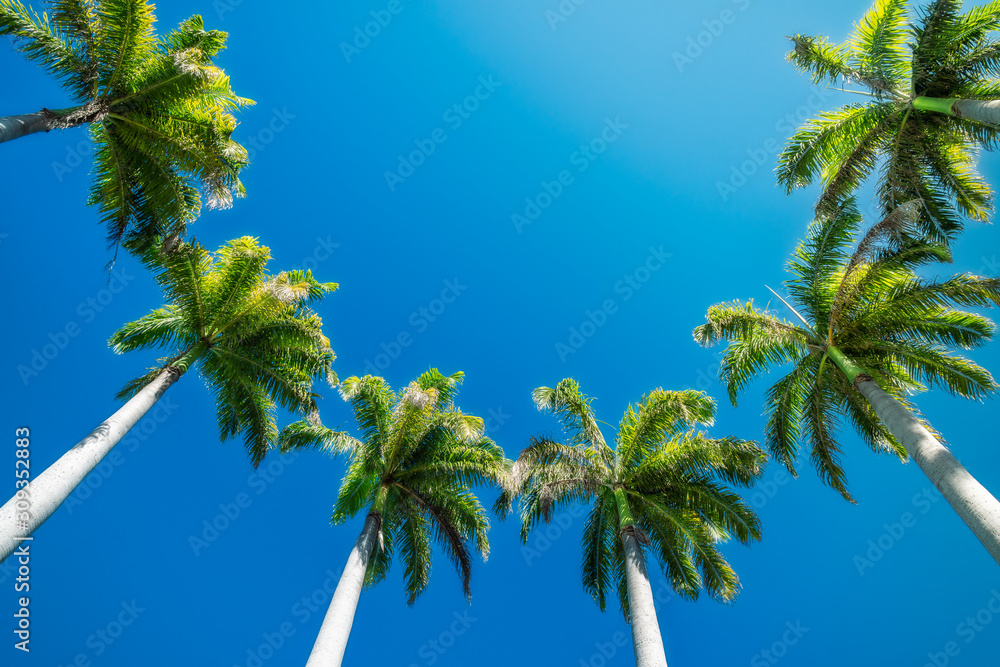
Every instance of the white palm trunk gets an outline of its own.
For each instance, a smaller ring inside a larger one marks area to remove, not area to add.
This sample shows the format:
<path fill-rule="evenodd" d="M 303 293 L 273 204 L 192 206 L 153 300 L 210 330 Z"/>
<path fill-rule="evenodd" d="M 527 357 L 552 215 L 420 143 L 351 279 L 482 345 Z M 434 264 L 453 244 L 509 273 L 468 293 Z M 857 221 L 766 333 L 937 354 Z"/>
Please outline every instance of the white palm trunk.
<path fill-rule="evenodd" d="M 959 99 L 953 104 L 952 109 L 954 115 L 975 120 L 986 123 L 1000 125 L 1000 100 L 981 100 Z"/>
<path fill-rule="evenodd" d="M 635 532 L 637 528 L 628 503 L 626 490 L 622 487 L 617 487 L 614 491 L 616 505 L 625 560 L 626 579 L 634 650 L 637 667 L 666 667 L 665 654 L 656 616 L 654 601 L 646 567 L 644 554 Z"/>
<path fill-rule="evenodd" d="M 55 127 L 54 118 L 41 112 L 31 114 L 0 117 L 0 143 L 16 139 L 31 134 L 39 132 L 47 132 Z"/>
<path fill-rule="evenodd" d="M 74 490 L 128 432 L 148 411 L 181 374 L 176 368 L 166 369 L 109 418 L 39 475 L 33 478 L 25 488 L 29 500 L 28 517 L 23 516 L 18 510 L 17 495 L 0 508 L 0 562 L 7 558 L 21 542 L 21 538 L 29 536 L 50 517 Z"/>
<path fill-rule="evenodd" d="M 667 663 L 656 615 L 654 601 L 643 552 L 637 538 L 630 532 L 623 532 L 621 536 L 626 562 L 626 573 L 629 602 L 631 613 L 631 626 L 634 649 L 637 667 L 666 667 Z"/>
<path fill-rule="evenodd" d="M 835 345 L 828 345 L 827 350 L 829 356 L 868 401 L 881 421 L 897 440 L 985 547 L 997 563 L 1000 564 L 1000 502 L 986 490 L 907 408 L 879 387 L 877 383 Z"/>
<path fill-rule="evenodd" d="M 372 512 L 367 515 L 364 527 L 351 552 L 307 662 L 307 667 L 340 667 L 347 644 L 364 581 L 367 566 L 376 542 L 381 520 L 377 513 Z"/>
<path fill-rule="evenodd" d="M 911 457 L 982 543 L 996 561 L 1000 564 L 1000 502 L 973 477 L 946 447 L 939 442 L 917 419 L 909 410 L 880 388 L 877 383 L 863 377 L 857 384 L 858 389 L 870 403 L 883 423 L 902 445 Z"/>
<path fill-rule="evenodd" d="M 913 105 L 916 109 L 940 112 L 957 117 L 966 118 L 989 124 L 1000 125 L 1000 100 L 945 99 L 937 98 L 918 97 L 913 100 Z"/>

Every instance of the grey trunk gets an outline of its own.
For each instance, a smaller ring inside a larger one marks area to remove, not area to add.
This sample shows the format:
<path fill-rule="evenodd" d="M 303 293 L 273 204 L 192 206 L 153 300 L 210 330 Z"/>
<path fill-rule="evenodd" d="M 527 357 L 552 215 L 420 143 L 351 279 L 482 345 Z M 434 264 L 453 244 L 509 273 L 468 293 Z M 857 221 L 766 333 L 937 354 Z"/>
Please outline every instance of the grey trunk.
<path fill-rule="evenodd" d="M 959 99 L 954 102 L 952 107 L 953 113 L 957 116 L 963 117 L 990 124 L 1000 125 L 1000 100 L 981 100 Z"/>
<path fill-rule="evenodd" d="M 1000 564 L 1000 504 L 961 464 L 916 418 L 909 410 L 880 388 L 875 381 L 859 378 L 858 389 L 870 403 L 883 423 L 903 446 L 911 457 L 982 543 L 996 561 Z"/>
<path fill-rule="evenodd" d="M 626 572 L 629 601 L 631 613 L 631 625 L 636 663 L 636 667 L 666 667 L 666 660 L 656 615 L 653 596 L 650 585 L 643 552 L 637 538 L 629 531 L 623 531 L 621 536 L 626 560 Z"/>
<path fill-rule="evenodd" d="M 55 117 L 44 112 L 38 112 L 32 114 L 0 117 L 0 143 L 16 139 L 33 133 L 46 132 L 57 127 L 57 121 Z"/>
<path fill-rule="evenodd" d="M 155 403 L 180 375 L 176 369 L 166 369 L 109 418 L 39 475 L 31 477 L 31 482 L 24 488 L 27 503 L 15 496 L 0 508 L 0 562 L 7 558 L 21 542 L 21 538 L 28 537 L 52 515 L 74 490 Z"/>
<path fill-rule="evenodd" d="M 378 514 L 370 512 L 367 517 L 362 531 L 351 552 L 307 662 L 307 667 L 339 667 L 343 659 L 368 565 L 381 525 L 381 520 Z"/>

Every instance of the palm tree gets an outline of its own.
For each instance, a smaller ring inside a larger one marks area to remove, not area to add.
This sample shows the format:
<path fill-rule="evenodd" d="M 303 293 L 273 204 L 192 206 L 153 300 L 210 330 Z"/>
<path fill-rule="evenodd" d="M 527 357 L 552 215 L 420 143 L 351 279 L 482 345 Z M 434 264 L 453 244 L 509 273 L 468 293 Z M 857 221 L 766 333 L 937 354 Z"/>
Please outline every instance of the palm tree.
<path fill-rule="evenodd" d="M 349 453 L 352 459 L 340 488 L 331 521 L 337 525 L 367 508 L 364 527 L 352 550 L 308 660 L 309 667 L 340 666 L 345 651 L 362 587 L 376 584 L 386 576 L 397 546 L 405 565 L 404 577 L 410 606 L 428 585 L 433 537 L 461 574 L 464 593 L 470 598 L 471 555 L 469 544 L 471 540 L 485 561 L 489 552 L 487 515 L 470 486 L 498 482 L 506 470 L 503 451 L 483 434 L 483 419 L 464 414 L 453 404 L 463 373 L 445 376 L 433 368 L 396 395 L 381 377 L 350 377 L 341 384 L 340 393 L 350 404 L 361 431 L 361 439 L 323 427 L 316 419 L 305 419 L 286 428 L 280 437 L 282 451 L 316 449 L 332 454 Z"/>
<path fill-rule="evenodd" d="M 718 600 L 731 601 L 740 589 L 739 579 L 715 545 L 732 536 L 745 544 L 761 536 L 757 515 L 724 482 L 747 487 L 761 474 L 766 455 L 755 443 L 730 437 L 715 439 L 694 430 L 698 424 L 711 425 L 715 414 L 715 402 L 703 392 L 655 390 L 634 406 L 630 406 L 621 420 L 615 450 L 606 445 L 590 404 L 573 379 L 563 379 L 555 388 L 541 387 L 532 392 L 536 407 L 556 413 L 571 438 L 568 445 L 543 437 L 534 438 L 515 463 L 495 510 L 504 519 L 511 510 L 513 498 L 520 496 L 521 537 L 524 543 L 541 518 L 548 522 L 554 510 L 571 503 L 593 501 L 583 536 L 583 585 L 604 612 L 609 589 L 615 588 L 623 615 L 631 624 L 637 667 L 666 666 L 666 662 L 642 547 L 653 550 L 673 588 L 686 598 L 697 599 L 702 588 Z"/>
<path fill-rule="evenodd" d="M 979 346 L 992 336 L 996 327 L 986 318 L 954 307 L 985 307 L 1000 302 L 1000 279 L 961 274 L 945 279 L 922 279 L 914 269 L 951 259 L 946 246 L 911 237 L 918 204 L 905 205 L 875 226 L 856 244 L 862 220 L 851 200 L 839 212 L 815 220 L 787 266 L 793 277 L 785 283 L 798 324 L 788 322 L 754 306 L 753 301 L 718 304 L 708 309 L 707 322 L 694 330 L 695 341 L 707 346 L 727 338 L 720 374 L 735 405 L 739 393 L 757 376 L 790 364 L 789 371 L 768 390 L 766 443 L 773 457 L 783 462 L 793 474 L 800 439 L 808 438 L 813 463 L 822 479 L 853 503 L 840 462 L 837 423 L 846 419 L 873 451 L 895 453 L 905 462 L 911 456 L 999 563 L 1000 559 L 1000 504 L 965 469 L 915 413 L 907 394 L 936 386 L 968 399 L 981 399 L 998 387 L 987 371 L 951 350 Z"/>
<path fill-rule="evenodd" d="M 813 82 L 847 83 L 861 86 L 870 99 L 866 104 L 852 103 L 808 121 L 793 136 L 779 158 L 778 180 L 789 192 L 819 179 L 824 189 L 817 204 L 817 212 L 832 210 L 881 164 L 877 196 L 884 215 L 911 199 L 923 202 L 921 221 L 924 232 L 945 242 L 963 227 L 960 215 L 985 222 L 992 209 L 992 191 L 976 170 L 975 162 L 979 147 L 993 148 L 1000 134 L 1000 80 L 994 78 L 1000 65 L 1000 43 L 990 34 L 1000 27 L 1000 3 L 995 2 L 960 13 L 960 0 L 937 0 L 916 11 L 916 23 L 910 23 L 905 0 L 878 0 L 857 25 L 845 44 L 833 45 L 824 37 L 792 36 L 794 48 L 787 57 L 797 68 L 810 74 Z"/>
<path fill-rule="evenodd" d="M 16 0 L 0 0 L 0 34 L 13 36 L 17 48 L 59 80 L 75 100 L 74 107 L 0 118 L 0 143 L 33 133 L 88 125 L 95 145 L 95 174 L 88 203 L 99 206 L 110 246 L 146 247 L 152 238 L 183 234 L 185 225 L 197 217 L 204 197 L 208 208 L 229 208 L 234 197 L 246 194 L 238 173 L 248 160 L 247 150 L 230 138 L 237 124 L 232 112 L 253 102 L 233 93 L 227 76 L 211 61 L 225 46 L 226 32 L 205 30 L 201 16 L 192 16 L 162 38 L 154 34 L 153 6 L 144 0 L 54 0 L 50 14 L 39 15 Z"/>
<path fill-rule="evenodd" d="M 118 396 L 128 402 L 0 508 L 0 562 L 7 557 L 21 539 L 33 533 L 46 520 L 152 406 L 166 390 L 196 364 L 216 399 L 219 430 L 223 441 L 242 434 L 244 445 L 255 467 L 276 442 L 275 405 L 294 411 L 313 411 L 317 408 L 311 388 L 314 378 L 337 382 L 331 366 L 335 357 L 323 332 L 321 319 L 307 306 L 335 289 L 337 284 L 317 282 L 308 271 L 290 271 L 270 277 L 264 273 L 270 250 L 248 236 L 230 242 L 213 256 L 198 245 L 183 244 L 162 258 L 158 279 L 168 304 L 119 329 L 108 342 L 117 353 L 163 346 L 175 350 L 146 374 L 128 383 Z M 18 501 L 29 504 L 28 512 L 19 511 Z"/>

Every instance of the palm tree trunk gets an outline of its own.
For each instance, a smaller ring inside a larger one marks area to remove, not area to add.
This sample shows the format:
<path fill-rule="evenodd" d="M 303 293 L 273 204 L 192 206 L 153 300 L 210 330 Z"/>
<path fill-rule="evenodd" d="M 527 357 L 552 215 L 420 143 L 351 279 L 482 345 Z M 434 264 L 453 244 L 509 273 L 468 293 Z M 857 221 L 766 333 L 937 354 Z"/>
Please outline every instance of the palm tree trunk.
<path fill-rule="evenodd" d="M 618 508 L 620 533 L 626 562 L 626 575 L 631 617 L 631 626 L 636 663 L 636 667 L 667 667 L 662 640 L 656 616 L 655 606 L 642 549 L 635 532 L 634 520 L 630 512 L 624 490 L 620 488 L 615 490 L 616 503 Z"/>
<path fill-rule="evenodd" d="M 181 374 L 178 368 L 172 367 L 164 370 L 109 418 L 28 484 L 24 489 L 28 498 L 27 518 L 17 509 L 18 499 L 16 495 L 0 508 L 0 562 L 7 558 L 21 542 L 21 538 L 28 537 L 50 517 L 74 490 L 128 432 L 148 411 Z"/>
<path fill-rule="evenodd" d="M 307 667 L 339 667 L 343 659 L 368 565 L 381 525 L 381 516 L 373 510 L 367 516 L 364 527 L 351 552 L 307 662 Z"/>
<path fill-rule="evenodd" d="M 106 116 L 109 108 L 109 101 L 104 99 L 90 101 L 80 106 L 58 109 L 49 109 L 43 108 L 40 112 L 24 115 L 0 117 L 0 143 L 19 138 L 31 134 L 41 132 L 47 132 L 54 129 L 68 129 L 100 120 Z"/>
<path fill-rule="evenodd" d="M 918 97 L 913 100 L 913 107 L 920 110 L 934 111 L 957 117 L 966 118 L 989 124 L 1000 125 L 1000 100 L 943 99 L 939 98 Z"/>
<path fill-rule="evenodd" d="M 834 346 L 828 346 L 828 352 L 830 357 L 845 373 L 872 406 L 879 418 L 981 542 L 995 560 L 1000 564 L 1000 502 L 967 471 L 948 449 L 935 438 L 906 407 L 880 388 L 876 382 Z"/>
<path fill-rule="evenodd" d="M 13 140 L 31 134 L 41 132 L 47 132 L 57 127 L 56 118 L 43 112 L 31 113 L 33 114 L 0 117 L 0 143 Z"/>

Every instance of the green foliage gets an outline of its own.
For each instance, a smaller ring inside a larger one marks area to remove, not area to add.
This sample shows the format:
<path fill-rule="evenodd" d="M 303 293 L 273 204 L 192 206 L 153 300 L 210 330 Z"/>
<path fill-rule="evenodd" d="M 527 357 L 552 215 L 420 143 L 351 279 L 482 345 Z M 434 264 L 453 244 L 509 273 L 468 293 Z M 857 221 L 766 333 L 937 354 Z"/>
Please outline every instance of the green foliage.
<path fill-rule="evenodd" d="M 129 383 L 118 395 L 128 399 L 163 370 L 177 363 L 181 357 L 194 351 L 199 370 L 216 399 L 219 429 L 222 441 L 240 435 L 255 467 L 276 443 L 278 433 L 274 415 L 276 406 L 310 415 L 317 410 L 312 385 L 315 380 L 337 381 L 332 366 L 335 356 L 322 329 L 322 321 L 307 304 L 336 289 L 335 283 L 319 283 L 309 272 L 296 271 L 270 276 L 265 272 L 270 252 L 253 238 L 245 237 L 231 241 L 213 255 L 197 244 L 185 244 L 159 257 L 156 279 L 164 292 L 167 305 L 121 327 L 108 342 L 117 353 L 163 347 L 174 351 L 157 368 Z M 314 435 L 301 426 L 293 434 L 303 441 Z"/>
<path fill-rule="evenodd" d="M 480 418 L 462 413 L 453 403 L 464 374 L 446 376 L 432 368 L 400 392 L 394 392 L 382 378 L 370 376 L 348 378 L 340 384 L 340 394 L 350 404 L 361 433 L 360 439 L 324 428 L 314 421 L 300 421 L 283 430 L 279 439 L 283 451 L 321 448 L 331 454 L 346 453 L 352 457 L 337 497 L 331 521 L 340 524 L 364 509 L 381 514 L 380 545 L 369 560 L 365 584 L 371 585 L 385 578 L 396 551 L 402 557 L 408 602 L 411 606 L 428 585 L 433 544 L 437 543 L 461 575 L 464 594 L 469 598 L 472 560 L 470 542 L 485 560 L 489 553 L 488 533 L 489 523 L 486 512 L 471 489 L 477 485 L 498 484 L 508 471 L 502 450 L 483 434 L 484 423 Z"/>
<path fill-rule="evenodd" d="M 760 537 L 759 521 L 751 508 L 721 482 L 747 487 L 760 476 L 766 455 L 755 443 L 734 438 L 711 438 L 695 428 L 713 423 L 716 403 L 703 392 L 655 390 L 628 408 L 620 423 L 615 450 L 605 444 L 587 398 L 573 379 L 563 379 L 555 388 L 541 387 L 533 391 L 537 407 L 557 414 L 566 429 L 571 445 L 545 438 L 535 438 L 514 463 L 494 510 L 504 518 L 518 498 L 522 540 L 526 542 L 531 530 L 541 521 L 548 522 L 554 511 L 576 502 L 592 503 L 583 534 L 583 585 L 604 612 L 610 590 L 615 589 L 625 619 L 630 618 L 623 544 L 625 528 L 652 549 L 672 586 L 681 595 L 695 600 L 703 588 L 713 597 L 728 602 L 739 593 L 739 579 L 716 548 L 716 543 L 734 537 L 745 544 Z"/>
<path fill-rule="evenodd" d="M 15 0 L 0 0 L 0 35 L 12 35 L 18 48 L 61 82 L 79 106 L 56 113 L 58 126 L 67 127 L 88 123 L 95 146 L 95 168 L 89 203 L 98 207 L 108 232 L 109 247 L 122 245 L 141 254 L 157 239 L 184 234 L 185 226 L 200 214 L 201 207 L 229 208 L 234 198 L 246 194 L 238 174 L 248 161 L 247 150 L 231 138 L 237 122 L 232 114 L 253 101 L 235 95 L 224 72 L 211 61 L 225 47 L 226 32 L 205 30 L 201 16 L 192 16 L 162 38 L 154 34 L 153 6 L 144 0 L 57 0 L 51 3 L 52 14 L 39 14 Z"/>
<path fill-rule="evenodd" d="M 908 201 L 921 201 L 920 230 L 937 241 L 946 242 L 962 229 L 964 217 L 985 222 L 993 208 L 993 192 L 976 171 L 975 160 L 980 147 L 992 148 L 998 140 L 1000 128 L 969 119 L 913 108 L 915 97 L 982 99 L 1000 99 L 1000 83 L 996 78 L 1000 57 L 1000 44 L 992 35 L 1000 26 L 1000 9 L 995 2 L 960 13 L 961 3 L 953 0 L 937 0 L 909 15 L 904 0 L 878 0 L 860 21 L 845 44 L 833 45 L 824 37 L 793 36 L 789 60 L 815 82 L 860 86 L 872 96 L 868 104 L 851 104 L 808 121 L 793 135 L 778 161 L 778 181 L 790 191 L 818 180 L 823 185 L 816 213 L 829 214 L 878 168 L 877 196 L 884 215 Z"/>
<path fill-rule="evenodd" d="M 801 440 L 809 442 L 812 461 L 822 479 L 852 501 L 841 464 L 837 430 L 846 420 L 873 451 L 893 452 L 905 460 L 907 454 L 876 416 L 870 405 L 856 392 L 847 376 L 826 354 L 832 344 L 863 369 L 889 394 L 912 409 L 908 395 L 935 385 L 965 398 L 981 399 L 998 386 L 988 372 L 952 350 L 978 347 L 992 336 L 996 327 L 987 318 L 955 307 L 985 307 L 1000 303 L 1000 279 L 961 274 L 948 278 L 921 278 L 915 271 L 951 258 L 946 246 L 920 239 L 914 227 L 914 205 L 905 205 L 861 236 L 862 221 L 852 200 L 847 200 L 837 212 L 817 218 L 787 264 L 791 276 L 784 284 L 794 309 L 808 319 L 809 324 L 794 324 L 756 307 L 752 301 L 717 304 L 708 309 L 707 322 L 694 330 L 695 340 L 704 346 L 727 340 L 719 375 L 733 401 L 757 377 L 783 368 L 787 373 L 767 390 L 766 446 L 793 474 Z"/>

